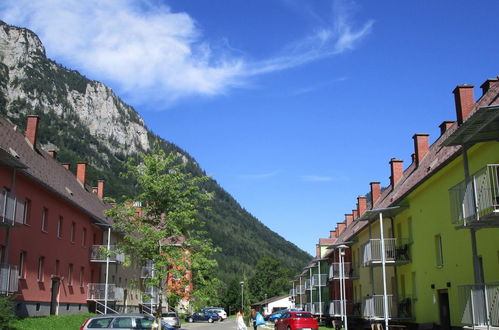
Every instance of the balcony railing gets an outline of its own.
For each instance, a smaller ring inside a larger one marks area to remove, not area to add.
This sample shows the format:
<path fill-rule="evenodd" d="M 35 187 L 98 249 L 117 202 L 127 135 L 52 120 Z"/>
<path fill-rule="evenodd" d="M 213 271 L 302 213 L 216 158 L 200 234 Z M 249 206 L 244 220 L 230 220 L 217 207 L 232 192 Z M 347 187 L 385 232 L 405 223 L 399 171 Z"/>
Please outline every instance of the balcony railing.
<path fill-rule="evenodd" d="M 294 297 L 298 294 L 296 294 L 296 289 L 292 288 L 291 290 L 290 288 L 289 295 L 293 297 Z"/>
<path fill-rule="evenodd" d="M 15 221 L 16 207 L 16 197 L 11 193 L 6 190 L 3 190 L 0 195 L 0 225 L 7 226 L 13 226 Z"/>
<path fill-rule="evenodd" d="M 298 295 L 305 294 L 306 290 L 306 289 L 305 285 L 300 285 L 296 286 L 296 292 Z"/>
<path fill-rule="evenodd" d="M 327 282 L 327 274 L 315 274 L 313 275 L 312 276 L 312 282 L 311 282 L 313 287 L 324 286 L 326 286 Z"/>
<path fill-rule="evenodd" d="M 295 308 L 301 310 L 303 310 L 304 306 L 303 304 L 295 304 Z"/>
<path fill-rule="evenodd" d="M 414 299 L 411 297 L 399 297 L 391 295 L 387 295 L 388 305 L 388 317 L 391 319 L 412 319 L 414 314 L 413 313 L 413 305 Z M 365 297 L 362 306 L 362 316 L 366 318 L 375 319 L 379 319 L 384 318 L 384 295 L 372 295 L 374 296 Z"/>
<path fill-rule="evenodd" d="M 499 220 L 499 164 L 490 164 L 479 170 L 470 177 L 469 182 L 462 181 L 449 190 L 451 205 L 451 214 L 453 223 L 459 225 L 473 225 L 480 221 L 495 220 Z"/>
<path fill-rule="evenodd" d="M 16 265 L 1 264 L 0 267 L 0 295 L 8 295 L 13 293 L 18 290 L 18 269 Z"/>
<path fill-rule="evenodd" d="M 107 245 L 93 245 L 90 250 L 90 261 L 93 262 L 106 262 L 108 254 L 107 249 Z M 125 259 L 125 258 L 124 254 L 115 252 L 117 250 L 116 246 L 111 245 L 110 248 L 109 258 L 110 262 L 117 263 L 124 263 Z"/>
<path fill-rule="evenodd" d="M 312 289 L 311 283 L 310 279 L 308 279 L 304 281 L 304 284 L 305 290 L 309 290 Z"/>
<path fill-rule="evenodd" d="M 159 300 L 158 290 L 156 287 L 152 288 L 150 287 L 146 287 L 144 291 L 143 293 L 142 291 L 142 304 L 150 304 L 157 305 Z"/>
<path fill-rule="evenodd" d="M 386 263 L 406 263 L 410 262 L 409 240 L 400 238 L 388 238 L 384 240 L 384 255 Z M 380 264 L 382 261 L 381 239 L 372 239 L 361 246 L 362 256 L 362 262 L 363 266 L 368 266 L 374 264 Z"/>
<path fill-rule="evenodd" d="M 359 268 L 357 267 L 350 262 L 345 262 L 344 265 L 344 273 L 345 279 L 349 279 L 358 278 L 358 274 L 357 270 Z M 339 280 L 340 278 L 340 263 L 333 263 L 330 265 L 329 272 L 329 279 L 332 280 Z"/>
<path fill-rule="evenodd" d="M 346 312 L 347 316 L 360 316 L 361 314 L 361 304 L 359 303 L 355 303 L 347 299 L 346 304 Z M 341 311 L 342 313 L 341 304 L 341 300 L 334 300 L 329 303 L 329 308 L 328 313 L 330 316 L 337 317 L 341 317 Z"/>
<path fill-rule="evenodd" d="M 499 282 L 496 283 L 460 286 L 459 289 L 459 309 L 461 316 L 461 323 L 466 325 L 499 327 Z"/>
<path fill-rule="evenodd" d="M 87 300 L 105 300 L 106 296 L 105 291 L 106 286 L 105 283 L 89 283 L 88 286 L 87 296 Z M 124 291 L 122 287 L 118 287 L 114 284 L 108 284 L 108 291 L 107 300 L 114 301 L 122 301 L 124 298 Z"/>

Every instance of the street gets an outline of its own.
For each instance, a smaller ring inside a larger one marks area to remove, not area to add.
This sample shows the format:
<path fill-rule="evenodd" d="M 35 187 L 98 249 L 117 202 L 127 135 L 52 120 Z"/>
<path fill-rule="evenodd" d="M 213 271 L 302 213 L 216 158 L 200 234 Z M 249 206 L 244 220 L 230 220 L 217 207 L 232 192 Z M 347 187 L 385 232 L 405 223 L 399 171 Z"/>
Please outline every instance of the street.
<path fill-rule="evenodd" d="M 182 329 L 186 329 L 207 330 L 236 330 L 236 321 L 234 317 L 230 319 L 226 319 L 225 321 L 212 323 L 212 324 L 205 322 L 194 323 L 182 322 Z M 273 329 L 273 326 L 269 325 L 264 326 L 259 326 L 258 329 L 260 330 L 269 329 Z M 252 327 L 248 327 L 248 330 L 252 330 Z"/>

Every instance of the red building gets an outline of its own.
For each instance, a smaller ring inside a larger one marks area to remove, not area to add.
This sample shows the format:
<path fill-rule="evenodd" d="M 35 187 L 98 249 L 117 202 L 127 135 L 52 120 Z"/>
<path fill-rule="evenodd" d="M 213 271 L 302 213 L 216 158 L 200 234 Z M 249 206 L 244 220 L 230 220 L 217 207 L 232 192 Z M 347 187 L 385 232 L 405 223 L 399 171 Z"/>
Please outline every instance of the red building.
<path fill-rule="evenodd" d="M 104 228 L 109 225 L 103 213 L 108 206 L 102 202 L 103 186 L 102 181 L 95 190 L 85 185 L 86 163 L 77 163 L 76 176 L 69 170 L 69 165 L 62 165 L 55 160 L 56 153 L 41 151 L 36 142 L 39 117 L 29 116 L 27 122 L 26 134 L 22 133 L 20 129 L 5 119 L 0 118 L 0 224 L 0 246 L 1 250 L 0 287 L 1 293 L 10 296 L 15 303 L 16 314 L 23 316 L 31 316 L 87 312 L 87 297 L 88 283 L 100 282 L 102 265 L 91 261 L 89 251 L 93 244 L 102 244 Z"/>

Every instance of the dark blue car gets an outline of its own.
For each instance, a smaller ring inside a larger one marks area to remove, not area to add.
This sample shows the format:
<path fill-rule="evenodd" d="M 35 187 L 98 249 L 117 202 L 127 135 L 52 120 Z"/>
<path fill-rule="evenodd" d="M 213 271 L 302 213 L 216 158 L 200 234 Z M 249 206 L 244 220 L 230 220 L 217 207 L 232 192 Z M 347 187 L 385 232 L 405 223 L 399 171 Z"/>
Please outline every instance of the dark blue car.
<path fill-rule="evenodd" d="M 207 322 L 212 323 L 215 321 L 219 321 L 220 317 L 217 313 L 213 312 L 203 311 L 205 312 L 201 312 L 190 315 L 186 317 L 186 321 L 191 323 L 194 322 Z"/>
<path fill-rule="evenodd" d="M 292 308 L 288 308 L 290 309 L 285 309 L 277 311 L 273 313 L 268 316 L 268 320 L 274 323 L 277 322 L 278 318 L 279 320 L 283 314 L 289 311 L 299 311 L 298 309 Z"/>

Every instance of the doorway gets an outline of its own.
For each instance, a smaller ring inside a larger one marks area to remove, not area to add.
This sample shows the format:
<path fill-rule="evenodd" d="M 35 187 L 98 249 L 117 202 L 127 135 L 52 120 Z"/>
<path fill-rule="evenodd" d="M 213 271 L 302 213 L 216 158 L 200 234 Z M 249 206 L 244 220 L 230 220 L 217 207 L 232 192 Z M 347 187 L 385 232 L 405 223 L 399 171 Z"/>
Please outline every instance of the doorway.
<path fill-rule="evenodd" d="M 58 313 L 58 297 L 60 282 L 60 278 L 58 277 L 54 277 L 51 281 L 51 296 L 50 311 L 50 315 L 57 315 Z"/>
<path fill-rule="evenodd" d="M 450 330 L 451 326 L 449 302 L 448 289 L 443 289 L 445 290 L 438 290 L 438 301 L 439 305 L 440 323 L 440 329 L 443 330 Z"/>

